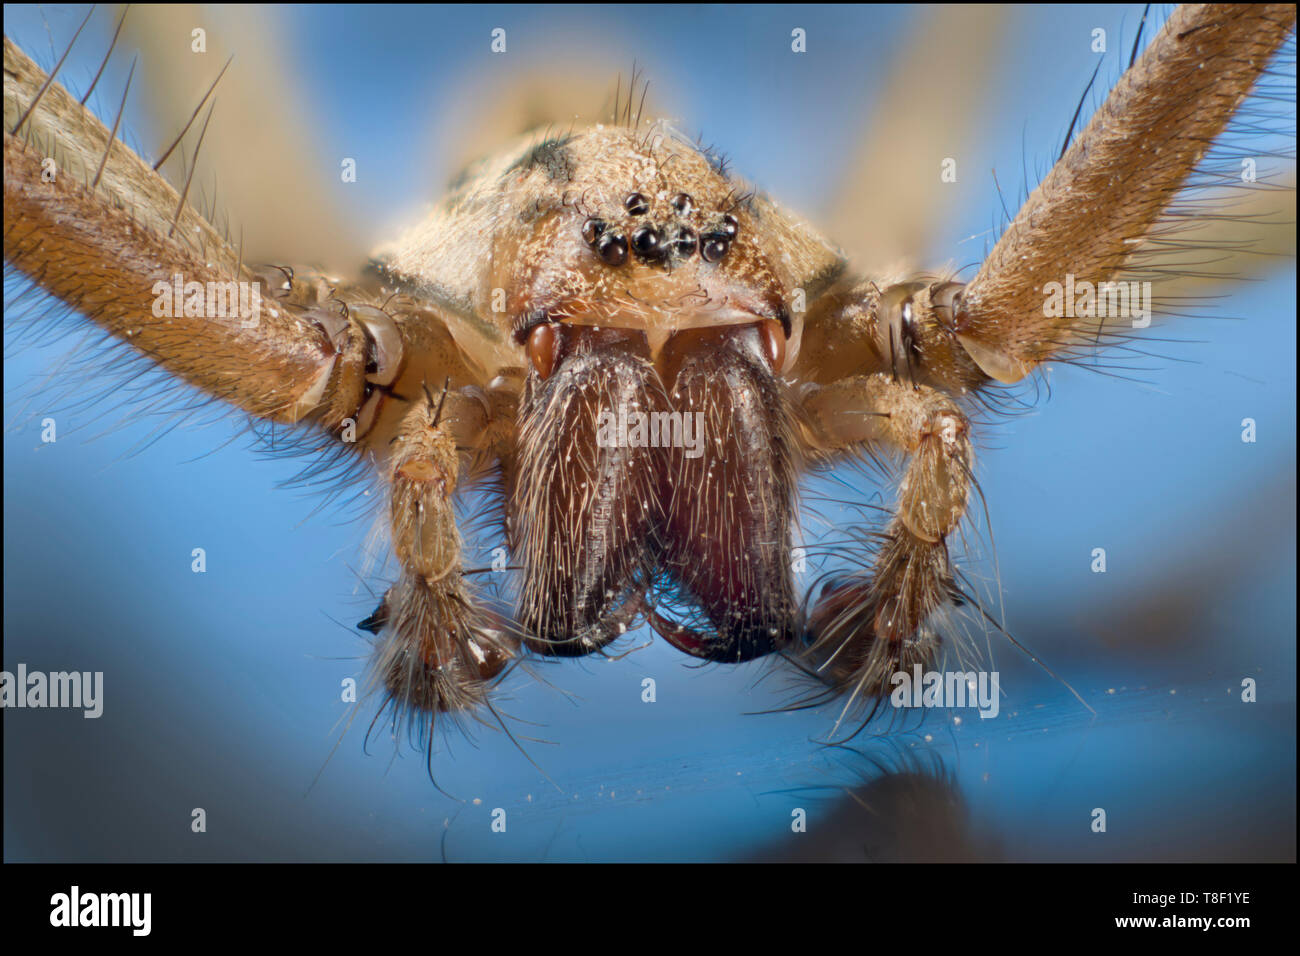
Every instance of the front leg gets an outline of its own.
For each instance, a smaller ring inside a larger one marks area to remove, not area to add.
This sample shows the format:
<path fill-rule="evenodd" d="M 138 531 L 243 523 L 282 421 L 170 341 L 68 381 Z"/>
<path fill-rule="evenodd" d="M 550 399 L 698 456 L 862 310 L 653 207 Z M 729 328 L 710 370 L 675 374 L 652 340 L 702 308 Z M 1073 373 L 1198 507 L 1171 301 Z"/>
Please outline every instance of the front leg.
<path fill-rule="evenodd" d="M 923 385 L 912 386 L 885 373 L 848 378 L 827 386 L 810 386 L 803 392 L 804 438 L 812 453 L 826 455 L 866 444 L 906 454 L 910 458 L 899 486 L 895 513 L 885 530 L 870 573 L 852 573 L 827 583 L 808 613 L 805 630 L 807 665 L 837 691 L 851 691 L 855 697 L 883 697 L 888 693 L 890 676 L 917 663 L 930 670 L 939 651 L 939 640 L 927 619 L 959 597 L 945 540 L 964 515 L 972 483 L 973 456 L 969 423 L 959 408 L 945 394 Z"/>
<path fill-rule="evenodd" d="M 1242 181 L 1204 165 L 1207 155 L 1294 29 L 1296 5 L 1181 5 L 1039 185 L 967 285 L 941 275 L 908 281 L 848 281 L 813 304 L 806 319 L 793 377 L 824 384 L 868 370 L 890 368 L 897 377 L 965 395 L 1020 381 L 1045 362 L 1077 360 L 1103 346 L 1122 346 L 1151 319 L 1151 294 L 1138 279 L 1152 278 L 1168 304 L 1181 301 L 1165 282 L 1192 269 L 1192 276 L 1235 250 L 1228 242 L 1207 262 L 1198 262 L 1205 236 L 1184 233 L 1202 215 L 1205 223 L 1233 218 L 1245 211 L 1220 205 Z M 1206 197 L 1196 188 L 1208 182 L 1223 188 L 1222 198 Z M 1258 136 L 1259 130 L 1248 125 L 1242 132 Z"/>
<path fill-rule="evenodd" d="M 371 669 L 373 683 L 384 687 L 395 725 L 406 719 L 413 739 L 424 745 L 438 713 L 466 711 L 488 703 L 489 688 L 519 651 L 519 641 L 510 623 L 478 600 L 464 573 L 461 537 L 454 518 L 453 499 L 464 452 L 476 451 L 466 443 L 489 432 L 488 404 L 471 391 L 448 391 L 445 387 L 440 395 L 427 392 L 407 410 L 392 441 L 388 472 L 390 484 L 390 526 L 394 550 L 402 565 L 401 575 L 376 611 L 360 626 L 379 634 Z"/>
<path fill-rule="evenodd" d="M 237 249 L 191 208 L 185 198 L 58 84 L 49 79 L 8 37 L 4 42 L 4 254 L 6 263 L 179 378 L 257 416 L 279 422 L 296 422 L 319 410 L 352 403 L 342 392 L 359 388 L 366 360 L 341 333 L 344 323 L 324 310 L 310 309 L 273 297 L 263 279 L 242 263 Z"/>
<path fill-rule="evenodd" d="M 367 435 L 405 384 L 397 379 L 406 370 L 438 382 L 450 374 L 459 386 L 472 381 L 438 315 L 402 298 L 356 289 L 334 289 L 338 282 L 279 268 L 252 269 L 241 259 L 240 250 L 187 203 L 187 186 L 178 191 L 70 95 L 7 38 L 4 42 L 4 254 L 6 263 L 125 344 L 181 380 L 256 417 L 278 423 L 313 421 L 350 443 Z"/>

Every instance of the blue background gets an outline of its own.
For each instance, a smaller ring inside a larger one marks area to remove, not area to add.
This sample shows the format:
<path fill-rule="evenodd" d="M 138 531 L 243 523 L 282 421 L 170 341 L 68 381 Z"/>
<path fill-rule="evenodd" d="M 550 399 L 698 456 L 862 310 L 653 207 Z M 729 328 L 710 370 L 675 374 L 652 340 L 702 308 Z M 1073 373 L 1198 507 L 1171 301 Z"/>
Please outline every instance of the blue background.
<path fill-rule="evenodd" d="M 545 778 L 498 732 L 446 740 L 435 769 L 451 800 L 431 787 L 422 758 L 379 739 L 363 754 L 365 710 L 351 729 L 339 682 L 358 673 L 368 646 L 351 626 L 375 605 L 358 571 L 369 518 L 277 486 L 297 471 L 293 462 L 257 459 L 235 418 L 207 415 L 148 444 L 168 418 L 137 419 L 102 400 L 87 408 L 44 408 L 42 383 L 77 344 L 5 333 L 5 668 L 104 670 L 105 716 L 94 722 L 59 710 L 4 713 L 5 859 L 711 859 L 888 845 L 870 816 L 835 809 L 845 787 L 874 785 L 880 808 L 916 806 L 908 791 L 893 804 L 879 782 L 923 768 L 976 855 L 1020 859 L 1295 858 L 1295 278 L 1290 263 L 1264 281 L 1239 284 L 1208 317 L 1171 322 L 1144 383 L 1057 367 L 1036 410 L 983 433 L 977 474 L 989 507 L 1009 627 L 1091 703 L 1096 718 L 995 634 L 991 639 L 1006 696 L 996 722 L 938 712 L 884 737 L 855 739 L 860 754 L 816 746 L 834 711 L 750 715 L 789 699 L 761 665 L 698 668 L 660 641 L 621 659 L 542 666 L 553 687 L 515 679 L 506 710 L 545 726 L 513 728 L 551 742 L 525 745 Z M 356 185 L 367 233 L 396 219 L 455 171 L 428 144 L 477 78 L 502 67 L 487 50 L 490 29 L 505 26 L 513 52 L 575 57 L 592 41 L 664 78 L 664 107 L 730 154 L 737 170 L 815 221 L 828 207 L 872 98 L 917 13 L 906 9 L 745 8 L 424 9 L 368 7 L 282 10 L 281 40 L 330 154 L 354 155 L 367 174 Z M 976 263 L 1002 218 L 992 174 L 1016 196 L 1049 165 L 1097 58 L 1087 47 L 1091 27 L 1106 26 L 1113 41 L 1098 81 L 1103 90 L 1119 73 L 1141 7 L 1019 9 L 996 63 L 988 100 L 927 263 Z M 80 92 L 106 49 L 113 18 L 101 10 L 65 66 L 64 79 Z M 5 7 L 5 32 L 49 69 L 51 45 L 37 7 Z M 44 8 L 55 47 L 62 50 L 85 9 Z M 118 55 L 101 87 L 101 116 L 115 106 L 129 58 Z M 986 580 L 994 575 L 982 517 L 983 546 L 970 568 Z M 47 412 L 60 420 L 60 441 L 42 445 L 38 425 Z M 789 842 L 791 811 L 807 809 L 810 833 Z M 808 30 L 809 53 L 788 54 L 793 25 Z M 1258 680 L 1260 703 L 1238 702 L 1245 676 Z M 1108 574 L 1090 573 L 1090 551 L 1107 548 Z M 207 549 L 208 573 L 190 573 L 191 548 Z M 1108 833 L 1089 832 L 1092 808 L 1108 810 Z M 208 833 L 190 833 L 191 808 L 206 808 Z M 1257 419 L 1259 442 L 1240 442 L 1241 418 Z M 109 377 L 83 380 L 85 396 L 114 387 Z M 490 812 L 507 809 L 507 833 L 490 832 Z M 657 703 L 641 702 L 642 678 L 657 680 Z M 865 501 L 875 490 L 846 474 Z"/>

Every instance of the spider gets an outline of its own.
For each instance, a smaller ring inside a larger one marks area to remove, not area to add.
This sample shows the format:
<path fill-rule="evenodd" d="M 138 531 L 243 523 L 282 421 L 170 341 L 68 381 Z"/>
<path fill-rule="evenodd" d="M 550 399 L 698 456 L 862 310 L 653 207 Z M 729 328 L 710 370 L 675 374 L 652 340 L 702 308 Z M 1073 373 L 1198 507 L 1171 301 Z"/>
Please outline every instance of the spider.
<path fill-rule="evenodd" d="M 1133 263 L 1133 238 L 1155 232 L 1168 248 L 1166 210 L 1291 27 L 1285 9 L 1182 22 L 1196 12 L 1180 11 L 1111 97 L 1118 104 L 1132 84 L 1149 83 L 1169 96 L 1169 108 L 1121 129 L 1094 118 L 970 282 L 949 275 L 862 273 L 821 236 L 664 124 L 644 122 L 629 95 L 611 122 L 534 136 L 475 167 L 427 222 L 386 248 L 350 283 L 304 269 L 269 269 L 243 264 L 239 250 L 144 168 L 88 119 L 69 136 L 50 117 L 71 100 L 57 83 L 36 99 L 45 75 L 6 44 L 6 261 L 191 384 L 269 421 L 322 431 L 375 463 L 390 488 L 390 533 L 403 573 L 364 623 L 379 635 L 375 671 L 396 703 L 423 714 L 483 707 L 502 669 L 522 654 L 581 655 L 602 649 L 645 617 L 662 638 L 694 657 L 732 663 L 781 652 L 843 696 L 879 698 L 891 673 L 934 662 L 940 638 L 931 621 L 962 595 L 947 549 L 972 500 L 972 408 L 1047 362 L 1121 340 L 1122 328 L 1044 315 L 1044 281 L 1104 281 Z M 893 512 L 862 572 L 839 577 L 803 602 L 790 573 L 795 488 L 803 470 L 869 451 L 909 455 Z M 466 574 L 453 507 L 455 489 L 481 474 L 498 483 L 522 588 L 511 614 L 487 605 Z M 257 324 L 150 324 L 158 277 L 178 273 L 199 281 L 243 277 L 273 291 Z M 602 442 L 601 413 L 617 408 L 669 427 L 667 448 L 643 443 L 635 432 Z M 1200 63 L 1214 62 L 1202 99 L 1215 105 L 1185 117 L 1186 77 L 1202 77 Z M 1101 214 L 1060 201 L 1067 169 L 1073 193 L 1104 194 Z M 39 177 L 36 146 L 62 162 L 53 189 Z M 692 457 L 685 426 L 702 414 L 704 454 Z M 50 194 L 85 204 L 74 219 L 52 214 Z M 81 251 L 51 246 L 76 222 Z M 688 620 L 673 619 L 658 607 L 665 600 L 693 609 Z M 1165 158 L 1133 172 L 1158 137 Z M 100 275 L 103 262 L 121 263 L 124 274 Z M 151 281 L 129 272 L 134 252 Z M 1146 78 L 1142 65 L 1161 60 L 1160 74 Z"/>

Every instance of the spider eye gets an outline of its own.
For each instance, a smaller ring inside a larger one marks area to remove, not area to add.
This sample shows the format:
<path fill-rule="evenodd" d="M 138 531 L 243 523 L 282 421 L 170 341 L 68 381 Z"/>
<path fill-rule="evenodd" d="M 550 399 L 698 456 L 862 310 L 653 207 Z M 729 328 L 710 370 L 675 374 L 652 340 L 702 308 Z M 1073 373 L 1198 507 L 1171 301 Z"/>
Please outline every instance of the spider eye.
<path fill-rule="evenodd" d="M 738 232 L 738 221 L 735 216 L 728 214 L 723 217 L 723 225 L 721 231 L 730 240 L 735 238 Z"/>
<path fill-rule="evenodd" d="M 670 203 L 673 209 L 679 214 L 684 216 L 689 214 L 694 209 L 692 197 L 684 193 L 678 193 L 671 199 Z"/>
<path fill-rule="evenodd" d="M 674 255 L 681 258 L 687 258 L 694 254 L 697 247 L 697 240 L 695 232 L 687 227 L 680 227 L 671 243 L 671 248 Z"/>
<path fill-rule="evenodd" d="M 585 221 L 582 228 L 582 236 L 585 242 L 589 245 L 594 245 L 603 233 L 606 227 L 606 223 L 602 220 L 594 218 L 590 218 Z"/>
<path fill-rule="evenodd" d="M 657 257 L 662 251 L 662 244 L 660 234 L 656 229 L 647 226 L 639 229 L 632 235 L 632 246 L 638 255 L 647 258 Z"/>
<path fill-rule="evenodd" d="M 721 234 L 712 234 L 704 237 L 701 252 L 706 262 L 715 263 L 724 257 L 729 250 L 729 241 L 727 237 Z"/>
<path fill-rule="evenodd" d="M 620 235 L 606 233 L 600 237 L 596 249 L 598 254 L 605 263 L 615 267 L 621 265 L 627 260 L 628 246 L 626 239 Z"/>
<path fill-rule="evenodd" d="M 542 379 L 550 378 L 558 361 L 561 341 L 558 327 L 551 322 L 534 327 L 528 337 L 526 347 L 528 358 Z"/>
<path fill-rule="evenodd" d="M 638 192 L 633 192 L 625 198 L 625 207 L 628 213 L 634 216 L 638 216 L 645 215 L 649 210 L 649 204 L 646 197 Z"/>
<path fill-rule="evenodd" d="M 766 320 L 758 324 L 758 329 L 764 353 L 768 359 L 773 371 L 779 373 L 784 364 L 786 348 L 786 339 L 784 329 L 781 323 L 776 320 Z"/>

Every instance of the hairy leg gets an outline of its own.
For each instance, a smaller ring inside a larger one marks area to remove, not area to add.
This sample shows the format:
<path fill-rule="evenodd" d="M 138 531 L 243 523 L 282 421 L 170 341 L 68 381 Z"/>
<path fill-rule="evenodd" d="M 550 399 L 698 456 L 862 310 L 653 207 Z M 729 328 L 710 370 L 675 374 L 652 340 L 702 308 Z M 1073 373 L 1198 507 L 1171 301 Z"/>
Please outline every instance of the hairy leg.
<path fill-rule="evenodd" d="M 1187 254 L 1197 252 L 1205 238 L 1185 232 L 1198 221 L 1178 206 L 1181 191 L 1202 181 L 1201 164 L 1294 28 L 1295 5 L 1188 5 L 1179 7 L 1026 202 L 973 279 L 965 285 L 934 276 L 905 282 L 848 281 L 810 306 L 794 378 L 824 384 L 851 375 L 886 369 L 896 376 L 962 395 L 992 384 L 1018 382 L 1044 361 L 1074 358 L 1097 345 L 1124 341 L 1132 332 L 1127 283 L 1114 281 L 1129 269 L 1160 278 L 1187 270 Z M 1050 283 L 1096 290 L 1096 309 L 1055 308 L 1049 299 Z M 1230 187 L 1232 178 L 1208 181 Z"/>
<path fill-rule="evenodd" d="M 395 722 L 409 716 L 412 735 L 421 740 L 438 712 L 464 711 L 487 702 L 488 688 L 517 654 L 520 642 L 511 623 L 481 602 L 464 573 L 461 539 L 452 502 L 464 461 L 477 450 L 462 443 L 470 433 L 479 436 L 491 433 L 483 427 L 486 404 L 474 391 L 450 391 L 444 388 L 439 395 L 426 389 L 420 399 L 411 403 L 392 441 L 387 474 L 390 484 L 389 522 L 394 550 L 401 564 L 401 574 L 376 611 L 361 626 L 380 635 L 372 665 L 372 679 L 385 687 Z"/>
<path fill-rule="evenodd" d="M 509 455 L 518 388 L 508 384 L 482 389 L 434 307 L 367 282 L 344 287 L 334 278 L 286 267 L 251 267 L 241 262 L 238 251 L 178 191 L 6 39 L 5 44 L 5 262 L 160 366 L 208 394 L 274 423 L 314 422 L 374 460 L 389 483 L 391 536 L 402 574 L 363 627 L 378 634 L 372 679 L 386 690 L 396 720 L 410 718 L 412 732 L 423 739 L 432 721 L 415 715 L 461 710 L 486 702 L 488 688 L 518 651 L 510 624 L 478 602 L 464 572 L 452 501 L 460 474 L 472 461 Z M 214 312 L 207 285 L 256 284 L 260 299 L 226 301 Z M 157 309 L 159 296 L 172 293 L 179 274 L 183 291 L 174 309 Z M 190 308 L 191 282 L 204 290 Z M 441 390 L 436 400 L 424 383 Z"/>
<path fill-rule="evenodd" d="M 1048 283 L 1104 283 L 1115 277 L 1145 239 L 1163 239 L 1160 220 L 1228 124 L 1295 26 L 1296 5 L 1189 4 L 1178 7 L 1148 48 L 1128 70 L 1093 117 L 1027 201 L 953 307 L 951 332 L 987 375 L 1001 382 L 1017 382 L 1042 362 L 1069 352 L 1099 334 L 1098 322 L 1044 309 Z"/>
<path fill-rule="evenodd" d="M 349 443 L 363 437 L 379 420 L 385 403 L 416 375 L 440 383 L 448 375 L 460 386 L 474 382 L 438 316 L 410 302 L 354 289 L 338 290 L 336 281 L 273 267 L 253 268 L 240 261 L 239 251 L 187 202 L 187 188 L 179 192 L 6 38 L 5 42 L 4 247 L 5 262 L 127 345 L 184 381 L 255 416 L 275 422 L 316 421 Z M 387 438 L 402 410 L 389 408 Z"/>
<path fill-rule="evenodd" d="M 852 691 L 855 696 L 874 697 L 888 692 L 889 675 L 918 663 L 933 665 L 939 642 L 926 620 L 957 597 L 946 539 L 964 516 L 971 487 L 972 451 L 969 422 L 949 396 L 927 386 L 906 384 L 883 372 L 805 389 L 801 396 L 804 416 L 803 435 L 811 453 L 827 455 L 866 445 L 909 456 L 898 490 L 895 514 L 883 532 L 870 574 L 852 573 L 827 584 L 809 610 L 805 626 L 808 666 L 837 691 Z"/>

